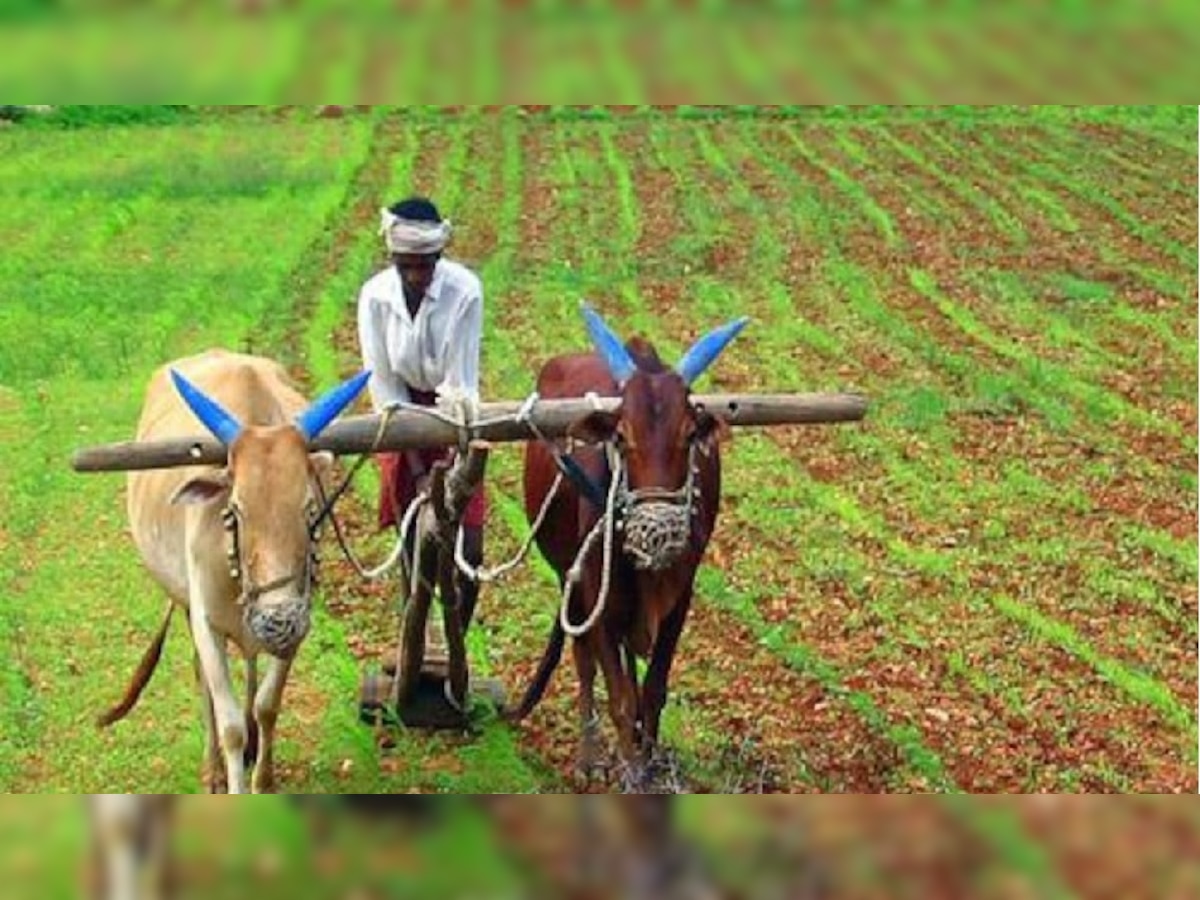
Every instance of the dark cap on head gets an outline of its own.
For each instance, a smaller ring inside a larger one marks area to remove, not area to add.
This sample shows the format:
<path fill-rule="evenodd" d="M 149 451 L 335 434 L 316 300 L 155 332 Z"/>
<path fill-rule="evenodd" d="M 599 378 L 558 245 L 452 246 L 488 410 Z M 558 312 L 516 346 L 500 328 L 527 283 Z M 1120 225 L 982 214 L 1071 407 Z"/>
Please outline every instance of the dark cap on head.
<path fill-rule="evenodd" d="M 400 218 L 412 221 L 435 222 L 441 222 L 442 218 L 435 204 L 428 198 L 421 196 L 412 196 L 394 203 L 389 209 L 392 214 Z"/>

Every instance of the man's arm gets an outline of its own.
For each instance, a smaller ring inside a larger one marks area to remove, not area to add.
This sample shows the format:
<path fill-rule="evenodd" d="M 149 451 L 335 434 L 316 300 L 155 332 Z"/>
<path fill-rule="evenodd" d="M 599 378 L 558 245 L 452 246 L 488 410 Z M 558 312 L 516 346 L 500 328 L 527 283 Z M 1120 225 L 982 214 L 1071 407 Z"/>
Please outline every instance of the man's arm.
<path fill-rule="evenodd" d="M 374 410 L 378 412 L 390 404 L 409 401 L 408 391 L 403 382 L 391 368 L 385 344 L 382 317 L 377 306 L 371 302 L 364 289 L 360 294 L 358 305 L 358 337 L 364 367 L 371 371 L 368 388 Z"/>
<path fill-rule="evenodd" d="M 482 329 L 482 289 L 478 288 L 464 298 L 462 307 L 449 336 L 445 377 L 438 391 L 453 390 L 463 391 L 470 395 L 471 399 L 477 401 L 479 396 L 479 365 Z"/>
<path fill-rule="evenodd" d="M 384 339 L 383 323 L 376 307 L 369 300 L 364 290 L 360 295 L 358 309 L 358 328 L 360 348 L 364 366 L 372 372 L 368 385 L 374 409 L 377 413 L 393 403 L 409 402 L 410 398 L 404 382 L 391 369 Z M 420 483 L 428 474 L 417 450 L 404 451 L 404 457 L 409 471 L 419 491 L 422 486 Z"/>

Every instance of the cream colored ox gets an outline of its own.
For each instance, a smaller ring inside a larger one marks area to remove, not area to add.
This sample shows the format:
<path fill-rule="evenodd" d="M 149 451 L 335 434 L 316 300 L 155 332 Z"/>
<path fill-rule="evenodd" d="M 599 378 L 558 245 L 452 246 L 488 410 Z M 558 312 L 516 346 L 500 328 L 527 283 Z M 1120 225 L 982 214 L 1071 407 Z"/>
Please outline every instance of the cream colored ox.
<path fill-rule="evenodd" d="M 331 454 L 310 452 L 307 445 L 359 394 L 370 373 L 362 372 L 309 405 L 278 363 L 264 358 L 214 350 L 161 367 L 150 380 L 137 433 L 138 442 L 194 436 L 198 420 L 229 449 L 227 465 L 135 471 L 128 474 L 127 508 L 134 541 L 147 568 L 170 597 L 162 623 L 120 703 L 98 719 L 101 726 L 112 724 L 130 712 L 156 667 L 175 605 L 186 611 L 194 646 L 206 735 L 203 777 L 210 792 L 246 793 L 246 768 L 251 767 L 254 793 L 273 790 L 273 748 L 276 722 L 289 669 L 310 627 L 315 517 L 319 510 L 319 480 L 332 462 Z M 247 690 L 245 710 L 239 707 L 230 676 L 226 642 L 236 644 L 246 662 Z M 267 674 L 258 686 L 256 660 L 261 652 L 270 656 Z"/>

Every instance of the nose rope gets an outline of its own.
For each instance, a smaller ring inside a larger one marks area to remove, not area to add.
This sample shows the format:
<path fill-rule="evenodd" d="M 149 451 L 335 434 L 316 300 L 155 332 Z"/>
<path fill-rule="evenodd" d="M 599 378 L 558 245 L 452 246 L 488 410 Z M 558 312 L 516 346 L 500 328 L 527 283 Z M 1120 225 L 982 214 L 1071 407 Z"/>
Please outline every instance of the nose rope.
<path fill-rule="evenodd" d="M 610 481 L 604 514 L 599 518 L 584 540 L 564 581 L 559 614 L 560 625 L 566 634 L 577 639 L 591 630 L 604 612 L 609 592 L 618 513 L 618 498 L 624 479 L 624 469 L 619 452 L 615 457 L 615 466 Z M 601 570 L 601 581 L 595 606 L 584 622 L 576 626 L 570 622 L 568 612 L 569 600 L 573 586 L 582 579 L 582 569 L 593 544 L 601 535 L 603 552 Z"/>

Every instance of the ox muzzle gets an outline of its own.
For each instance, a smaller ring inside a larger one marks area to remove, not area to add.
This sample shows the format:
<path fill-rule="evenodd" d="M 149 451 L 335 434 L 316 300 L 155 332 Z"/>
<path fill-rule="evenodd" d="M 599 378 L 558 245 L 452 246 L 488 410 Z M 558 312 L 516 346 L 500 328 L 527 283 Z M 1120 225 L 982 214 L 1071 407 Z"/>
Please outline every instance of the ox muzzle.
<path fill-rule="evenodd" d="M 619 500 L 620 518 L 618 527 L 622 534 L 622 550 L 637 570 L 657 572 L 670 568 L 682 558 L 690 545 L 693 531 L 693 519 L 698 513 L 696 501 L 700 494 L 696 479 L 699 471 L 695 444 L 689 450 L 687 477 L 683 487 L 676 490 L 656 488 L 629 489 L 627 468 L 619 466 Z"/>
<path fill-rule="evenodd" d="M 268 653 L 282 659 L 287 659 L 293 656 L 307 635 L 311 625 L 311 603 L 307 595 L 270 603 L 246 602 L 243 611 L 243 619 L 250 633 Z"/>
<path fill-rule="evenodd" d="M 316 507 L 311 504 L 308 510 L 309 540 L 305 560 L 298 570 L 265 584 L 255 584 L 249 574 L 242 552 L 239 518 L 235 507 L 227 506 L 221 515 L 228 538 L 227 554 L 230 562 L 230 576 L 242 586 L 238 602 L 243 610 L 243 622 L 252 637 L 271 655 L 285 659 L 293 656 L 309 632 L 311 625 L 311 596 L 317 562 L 315 536 Z"/>

